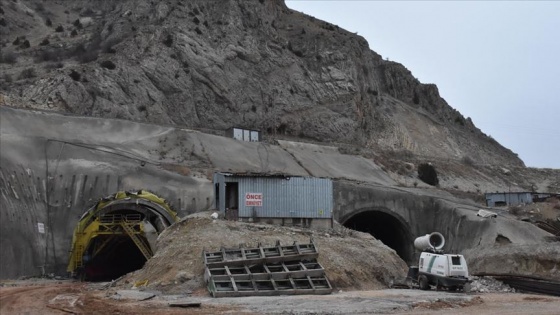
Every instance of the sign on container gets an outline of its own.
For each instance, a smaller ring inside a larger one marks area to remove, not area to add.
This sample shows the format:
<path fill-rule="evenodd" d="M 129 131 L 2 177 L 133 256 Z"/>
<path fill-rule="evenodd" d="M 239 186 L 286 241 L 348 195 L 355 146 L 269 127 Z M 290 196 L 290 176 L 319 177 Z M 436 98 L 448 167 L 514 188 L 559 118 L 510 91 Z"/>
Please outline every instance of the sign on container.
<path fill-rule="evenodd" d="M 263 198 L 263 194 L 261 193 L 246 193 L 245 196 L 245 206 L 260 207 L 262 207 Z"/>

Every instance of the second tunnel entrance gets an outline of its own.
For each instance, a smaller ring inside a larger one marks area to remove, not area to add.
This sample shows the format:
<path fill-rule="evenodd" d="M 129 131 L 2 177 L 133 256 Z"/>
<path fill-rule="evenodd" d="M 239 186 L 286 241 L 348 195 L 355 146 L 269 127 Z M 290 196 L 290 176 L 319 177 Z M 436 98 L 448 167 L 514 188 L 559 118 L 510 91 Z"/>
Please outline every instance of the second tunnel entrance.
<path fill-rule="evenodd" d="M 395 250 L 398 255 L 407 263 L 411 263 L 414 257 L 413 239 L 408 224 L 396 215 L 391 214 L 380 210 L 369 210 L 358 213 L 343 221 L 343 225 L 348 228 L 363 232 L 369 233 L 389 247 Z"/>

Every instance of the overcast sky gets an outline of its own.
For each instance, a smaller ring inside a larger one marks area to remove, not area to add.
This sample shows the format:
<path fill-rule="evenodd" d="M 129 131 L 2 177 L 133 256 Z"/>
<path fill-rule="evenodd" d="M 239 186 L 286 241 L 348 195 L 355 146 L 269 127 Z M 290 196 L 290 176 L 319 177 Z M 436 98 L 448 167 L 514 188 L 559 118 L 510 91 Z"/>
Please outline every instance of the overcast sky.
<path fill-rule="evenodd" d="M 536 167 L 560 168 L 560 1 L 357 1 L 285 0 L 288 7 L 326 21 L 362 36 L 367 40 L 371 49 L 389 60 L 401 63 L 417 78 L 423 83 L 435 83 L 444 99 L 466 117 L 471 117 L 476 126 L 506 147 L 517 153 L 527 166 Z"/>

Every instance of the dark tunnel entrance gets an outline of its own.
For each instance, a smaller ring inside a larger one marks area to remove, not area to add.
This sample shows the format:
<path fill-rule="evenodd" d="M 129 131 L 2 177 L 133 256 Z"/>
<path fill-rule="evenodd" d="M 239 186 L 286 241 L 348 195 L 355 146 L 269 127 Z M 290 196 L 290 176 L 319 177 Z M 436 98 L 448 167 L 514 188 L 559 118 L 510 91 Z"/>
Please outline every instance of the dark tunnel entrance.
<path fill-rule="evenodd" d="M 346 227 L 355 230 L 369 233 L 389 247 L 395 250 L 398 255 L 407 263 L 411 263 L 414 255 L 413 240 L 410 232 L 406 224 L 397 218 L 397 217 L 382 211 L 366 211 L 355 215 L 346 220 L 343 224 Z"/>
<path fill-rule="evenodd" d="M 97 254 L 87 252 L 84 261 L 84 270 L 83 279 L 89 281 L 110 281 L 128 273 L 142 268 L 147 259 L 144 256 L 130 237 L 126 235 L 119 235 L 121 236 L 101 237 L 93 241 L 92 248 L 101 248 Z"/>
<path fill-rule="evenodd" d="M 72 247 L 67 270 L 73 276 L 88 281 L 107 281 L 116 279 L 128 273 L 142 268 L 148 259 L 152 257 L 158 235 L 169 226 L 178 220 L 176 214 L 163 199 L 147 191 L 141 190 L 130 192 L 118 192 L 114 195 L 103 198 L 83 214 L 74 231 L 72 243 Z"/>

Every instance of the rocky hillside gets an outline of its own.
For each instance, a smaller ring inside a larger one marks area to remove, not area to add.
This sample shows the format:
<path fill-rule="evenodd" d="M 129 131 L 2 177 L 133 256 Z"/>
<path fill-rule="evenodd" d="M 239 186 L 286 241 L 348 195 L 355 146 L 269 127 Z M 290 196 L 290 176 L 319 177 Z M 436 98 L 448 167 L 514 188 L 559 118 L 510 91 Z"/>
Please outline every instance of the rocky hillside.
<path fill-rule="evenodd" d="M 118 118 L 219 131 L 235 126 L 262 130 L 266 137 L 297 137 L 312 141 L 349 144 L 376 151 L 405 151 L 425 158 L 474 161 L 479 164 L 523 166 L 523 162 L 513 153 L 483 133 L 441 98 L 435 85 L 421 83 L 401 64 L 385 60 L 371 49 L 365 39 L 329 23 L 289 9 L 282 0 L 207 0 L 171 1 L 123 0 L 119 1 L 1 0 L 0 31 L 2 46 L 0 61 L 2 103 L 9 106 L 45 109 L 87 116 Z"/>

